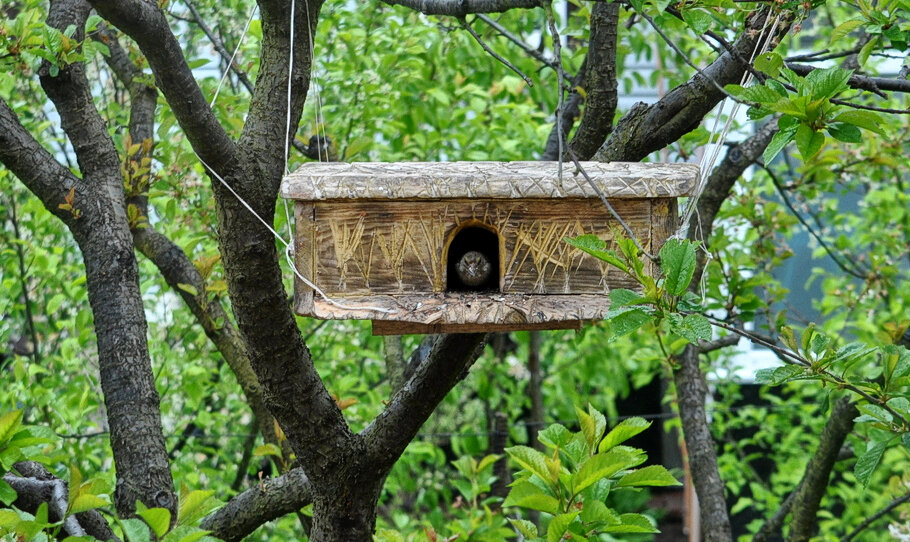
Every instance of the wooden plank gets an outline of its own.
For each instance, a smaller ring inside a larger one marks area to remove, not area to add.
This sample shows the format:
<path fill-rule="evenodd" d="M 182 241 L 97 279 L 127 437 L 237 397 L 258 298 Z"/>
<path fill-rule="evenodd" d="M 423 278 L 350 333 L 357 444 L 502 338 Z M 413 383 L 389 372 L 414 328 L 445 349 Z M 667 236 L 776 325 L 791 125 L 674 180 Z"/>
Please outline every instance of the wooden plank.
<path fill-rule="evenodd" d="M 539 323 L 511 324 L 422 324 L 407 322 L 373 320 L 372 325 L 372 332 L 373 336 L 391 335 L 461 333 L 482 333 L 529 330 L 562 330 L 571 329 L 580 330 L 582 326 L 582 321 L 563 321 Z"/>
<path fill-rule="evenodd" d="M 302 276 L 315 283 L 316 279 L 313 266 L 316 250 L 315 235 L 314 207 L 312 203 L 297 201 L 294 206 L 295 218 L 294 261 L 297 270 Z M 313 311 L 314 291 L 295 275 L 294 280 L 294 299 L 296 312 L 302 314 Z"/>
<path fill-rule="evenodd" d="M 313 310 L 301 314 L 324 319 L 362 319 L 411 322 L 427 325 L 436 324 L 501 324 L 518 325 L 577 320 L 601 320 L 609 309 L 609 296 L 588 294 L 568 295 L 531 295 L 511 294 L 507 295 L 470 293 L 453 294 L 421 294 L 386 296 L 381 295 L 360 297 L 334 297 L 333 301 L 347 307 L 341 308 L 317 296 L 314 300 Z"/>
<path fill-rule="evenodd" d="M 565 294 L 570 293 L 606 293 L 613 287 L 634 287 L 634 282 L 617 270 L 563 242 L 564 237 L 593 233 L 608 241 L 612 238 L 612 228 L 618 225 L 599 200 L 538 200 L 475 200 L 315 203 L 315 240 L 316 284 L 330 296 L 355 296 L 385 294 L 439 293 L 445 291 L 447 282 L 446 260 L 448 244 L 462 227 L 482 225 L 499 233 L 501 243 L 498 255 L 501 293 Z M 644 244 L 651 236 L 651 199 L 614 200 L 614 208 Z"/>
<path fill-rule="evenodd" d="M 562 164 L 563 175 L 560 179 L 558 162 L 430 162 L 368 163 L 308 162 L 284 179 L 281 188 L 282 197 L 298 200 L 319 201 L 363 199 L 382 200 L 487 198 L 498 199 L 539 198 L 551 199 L 580 198 L 598 199 L 597 193 L 571 165 Z M 694 188 L 699 166 L 682 163 L 668 164 L 662 163 L 582 162 L 582 166 L 601 191 L 609 198 L 677 197 L 689 195 Z"/>

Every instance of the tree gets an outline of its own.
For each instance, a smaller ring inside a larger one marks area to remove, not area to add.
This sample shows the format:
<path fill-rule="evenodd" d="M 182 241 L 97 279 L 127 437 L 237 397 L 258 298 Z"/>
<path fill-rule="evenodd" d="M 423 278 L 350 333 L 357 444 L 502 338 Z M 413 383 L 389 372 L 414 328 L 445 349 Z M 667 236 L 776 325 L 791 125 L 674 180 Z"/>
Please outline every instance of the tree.
<path fill-rule="evenodd" d="M 166 508 L 176 520 L 177 502 L 151 356 L 144 299 L 141 253 L 180 298 L 235 375 L 264 440 L 277 448 L 276 463 L 297 457 L 293 469 L 235 497 L 202 523 L 222 539 L 239 539 L 264 522 L 313 503 L 312 540 L 366 540 L 375 527 L 379 494 L 393 466 L 429 416 L 479 356 L 485 335 L 427 337 L 412 356 L 403 382 L 359 432 L 343 414 L 344 399 L 330 394 L 287 300 L 280 248 L 258 217 L 280 228 L 285 220 L 275 203 L 287 159 L 347 159 L 536 158 L 572 160 L 638 161 L 666 148 L 683 157 L 709 140 L 701 124 L 714 106 L 729 94 L 751 106 L 752 116 L 773 119 L 730 149 L 711 172 L 687 236 L 705 241 L 715 259 L 711 266 L 699 258 L 696 279 L 706 270 L 713 305 L 728 312 L 717 324 L 737 331 L 763 304 L 742 270 L 743 262 L 774 262 L 773 230 L 781 223 L 771 204 L 744 210 L 761 195 L 758 189 L 733 190 L 746 168 L 761 161 L 786 202 L 789 190 L 811 199 L 839 181 L 832 173 L 894 175 L 892 201 L 907 201 L 899 162 L 901 141 L 863 140 L 861 129 L 877 134 L 900 119 L 870 99 L 907 91 L 906 80 L 816 68 L 795 62 L 845 58 L 852 68 L 871 70 L 870 55 L 907 48 L 902 6 L 861 7 L 861 14 L 849 20 L 842 6 L 707 2 L 692 4 L 591 2 L 576 6 L 558 23 L 572 35 L 562 52 L 553 5 L 535 0 L 402 1 L 349 5 L 261 0 L 241 62 L 232 61 L 226 43 L 241 39 L 224 27 L 240 21 L 241 5 L 215 6 L 190 1 L 170 7 L 166 2 L 55 0 L 46 7 L 31 1 L 4 8 L 3 63 L 11 69 L 0 92 L 0 162 L 67 228 L 81 253 L 97 346 L 98 369 L 117 480 L 115 504 L 121 518 L 135 514 L 137 505 Z M 906 212 L 889 205 L 878 219 L 892 228 L 865 226 L 863 237 L 821 246 L 842 265 L 844 274 L 824 279 L 852 292 L 851 310 L 879 311 L 862 327 L 841 314 L 831 319 L 831 331 L 849 330 L 867 339 L 903 314 L 906 298 L 893 287 L 905 273 L 894 262 L 906 255 Z M 731 340 L 672 348 L 669 359 L 707 540 L 731 540 L 729 516 L 705 403 L 706 389 L 699 358 Z M 834 462 L 855 414 L 848 399 L 836 403 L 814 461 L 793 497 L 790 537 L 808 538 Z M 636 104 L 614 124 L 624 47 L 642 50 L 654 43 L 661 58 L 705 64 L 704 68 L 664 74 L 673 86 L 656 104 Z M 819 31 L 820 39 L 838 44 L 838 53 L 755 54 L 762 47 L 772 50 L 807 16 L 814 23 L 826 16 L 836 23 Z M 209 105 L 214 80 L 198 81 L 191 67 L 209 44 L 231 72 L 226 99 Z M 724 203 L 728 212 L 749 221 L 758 242 L 747 252 L 731 232 L 710 236 Z M 789 185 L 777 179 L 771 158 L 792 140 L 804 160 Z M 406 26 L 433 20 L 459 36 L 443 44 L 416 33 L 402 40 Z M 492 41 L 523 49 L 512 76 L 484 51 Z M 170 227 L 162 217 L 214 228 L 218 250 Z M 433 101 L 404 118 L 386 118 L 381 111 L 397 97 L 407 103 Z M 47 136 L 41 93 L 51 101 L 65 137 Z M 837 384 L 867 393 L 859 398 L 875 406 L 895 391 L 879 396 L 847 381 Z M 852 264 L 846 255 L 879 243 L 866 264 Z M 537 31 L 554 52 L 547 56 L 525 41 Z M 746 89 L 735 87 L 748 72 L 764 84 Z M 324 62 L 329 80 L 313 84 L 314 66 Z M 817 213 L 818 220 L 846 220 L 828 206 Z M 39 362 L 39 334 L 31 328 L 32 353 Z M 453 114 L 440 110 L 456 102 L 471 104 Z M 200 172 L 211 179 L 211 188 L 193 183 Z M 23 278 L 24 308 L 30 312 L 29 288 Z M 184 201 L 161 201 L 163 189 Z M 557 104 L 557 120 L 552 127 L 547 114 Z M 468 82 L 473 69 L 486 86 Z M 538 86 L 526 74 L 541 68 Z M 306 127 L 316 134 L 310 139 L 297 136 Z M 313 122 L 303 112 L 309 95 Z M 870 438 L 879 459 L 885 449 Z M 373 102 L 384 90 L 390 102 Z M 758 339 L 777 346 L 777 336 Z M 856 157 L 844 162 L 840 148 Z M 513 138 L 495 138 L 498 128 Z"/>

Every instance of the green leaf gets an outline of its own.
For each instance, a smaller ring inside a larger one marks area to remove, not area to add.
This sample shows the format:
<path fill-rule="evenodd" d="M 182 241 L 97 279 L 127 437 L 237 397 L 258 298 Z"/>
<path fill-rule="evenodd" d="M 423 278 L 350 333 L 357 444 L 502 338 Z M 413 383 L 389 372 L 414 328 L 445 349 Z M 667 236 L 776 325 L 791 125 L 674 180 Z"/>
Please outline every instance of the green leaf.
<path fill-rule="evenodd" d="M 794 138 L 796 131 L 795 129 L 789 130 L 784 130 L 782 129 L 773 136 L 771 141 L 763 153 L 763 160 L 766 164 L 770 164 L 771 162 L 784 147 Z"/>
<path fill-rule="evenodd" d="M 631 274 L 631 270 L 629 268 L 616 253 L 615 251 L 606 249 L 606 243 L 595 235 L 589 234 L 574 238 L 566 237 L 564 241 L 577 248 L 578 248 L 600 260 L 604 261 L 625 272 Z"/>
<path fill-rule="evenodd" d="M 886 135 L 885 131 L 882 127 L 884 124 L 882 116 L 875 112 L 863 110 L 849 110 L 840 113 L 831 121 L 834 123 L 844 123 L 854 125 L 881 135 Z"/>
<path fill-rule="evenodd" d="M 596 454 L 583 463 L 574 476 L 572 486 L 572 493 L 577 494 L 593 484 L 618 472 L 634 465 L 640 459 L 620 449 L 615 449 L 608 452 Z"/>
<path fill-rule="evenodd" d="M 120 524 L 122 528 L 127 542 L 149 542 L 151 538 L 148 526 L 142 520 L 135 518 L 126 519 L 120 520 Z"/>
<path fill-rule="evenodd" d="M 867 448 L 866 452 L 858 458 L 854 468 L 854 474 L 859 482 L 862 484 L 863 488 L 867 487 L 873 473 L 880 461 L 888 445 L 888 441 L 879 441 L 877 442 L 871 442 Z"/>
<path fill-rule="evenodd" d="M 143 518 L 153 531 L 158 538 L 162 537 L 168 530 L 170 525 L 171 513 L 167 509 L 161 508 L 148 508 L 148 509 L 137 511 L 137 515 Z"/>
<path fill-rule="evenodd" d="M 556 498 L 546 494 L 541 488 L 526 480 L 517 482 L 513 485 L 503 504 L 504 507 L 515 506 L 540 511 L 554 515 L 558 513 L 559 509 L 559 502 Z"/>
<path fill-rule="evenodd" d="M 563 448 L 572 438 L 572 434 L 565 426 L 555 423 L 538 432 L 538 440 L 542 443 L 552 448 Z"/>
<path fill-rule="evenodd" d="M 16 500 L 17 496 L 17 492 L 4 480 L 0 477 L 0 500 L 4 505 L 9 506 Z"/>
<path fill-rule="evenodd" d="M 886 423 L 891 423 L 893 420 L 893 416 L 885 409 L 877 405 L 869 404 L 864 404 L 857 407 L 858 410 L 879 421 Z"/>
<path fill-rule="evenodd" d="M 809 126 L 805 124 L 801 124 L 797 129 L 795 135 L 795 141 L 798 149 L 804 161 L 808 161 L 813 156 L 817 153 L 824 143 L 825 139 L 823 134 L 816 132 Z"/>
<path fill-rule="evenodd" d="M 685 292 L 691 281 L 695 270 L 696 258 L 695 247 L 691 242 L 678 239 L 669 239 L 662 247 L 659 253 L 662 270 L 665 276 L 665 287 L 671 295 L 678 296 Z"/>
<path fill-rule="evenodd" d="M 623 288 L 617 288 L 609 291 L 609 296 L 611 304 L 611 307 L 618 307 L 640 303 L 646 299 L 634 291 Z"/>
<path fill-rule="evenodd" d="M 641 309 L 633 309 L 624 311 L 608 319 L 612 333 L 610 340 L 614 340 L 619 337 L 626 335 L 640 328 L 653 320 L 654 316 Z"/>
<path fill-rule="evenodd" d="M 865 20 L 861 19 L 851 19 L 837 26 L 831 34 L 829 41 L 829 47 L 853 31 L 865 24 Z"/>
<path fill-rule="evenodd" d="M 0 446 L 6 445 L 17 432 L 21 424 L 23 416 L 23 410 L 15 410 L 6 413 L 0 416 Z"/>
<path fill-rule="evenodd" d="M 618 424 L 604 437 L 599 446 L 599 452 L 605 452 L 609 450 L 650 427 L 652 422 L 646 420 L 640 417 L 633 417 L 624 420 Z"/>
<path fill-rule="evenodd" d="M 659 532 L 648 517 L 640 514 L 622 514 L 620 518 L 622 522 L 620 525 L 608 526 L 601 529 L 602 532 L 611 533 L 655 533 Z"/>
<path fill-rule="evenodd" d="M 282 451 L 280 447 L 273 443 L 266 443 L 256 447 L 253 451 L 253 456 L 256 457 L 273 456 L 278 457 L 282 457 Z"/>
<path fill-rule="evenodd" d="M 584 502 L 580 517 L 583 522 L 588 523 L 600 522 L 601 523 L 619 525 L 621 521 L 618 515 L 599 500 L 586 500 Z"/>
<path fill-rule="evenodd" d="M 70 507 L 69 514 L 75 514 L 101 507 L 107 506 L 111 503 L 95 494 L 84 493 L 77 496 Z"/>
<path fill-rule="evenodd" d="M 875 35 L 863 46 L 857 56 L 857 61 L 861 69 L 864 66 L 872 52 L 874 51 L 877 46 L 880 37 L 877 35 Z"/>
<path fill-rule="evenodd" d="M 682 485 L 669 472 L 666 468 L 660 465 L 651 465 L 622 476 L 616 484 L 616 487 L 651 486 L 673 486 Z"/>
<path fill-rule="evenodd" d="M 849 143 L 858 143 L 862 141 L 862 135 L 859 129 L 854 125 L 842 123 L 835 123 L 828 125 L 827 130 L 831 136 L 838 140 Z"/>
<path fill-rule="evenodd" d="M 804 367 L 793 365 L 786 365 L 780 367 L 757 370 L 755 378 L 756 382 L 762 384 L 766 384 L 774 386 L 782 384 L 795 378 L 803 375 L 805 371 Z"/>
<path fill-rule="evenodd" d="M 780 54 L 772 52 L 767 52 L 756 57 L 754 64 L 754 68 L 772 77 L 777 77 L 784 62 L 782 57 Z M 773 82 L 779 85 L 781 84 L 772 79 L 767 82 L 769 83 Z M 780 94 L 780 96 L 786 96 L 786 92 L 785 94 Z"/>
<path fill-rule="evenodd" d="M 830 98 L 847 88 L 847 84 L 854 71 L 840 68 L 835 66 L 830 68 L 813 70 L 805 78 L 810 90 L 813 99 L 826 98 Z"/>
<path fill-rule="evenodd" d="M 504 449 L 507 454 L 524 469 L 537 476 L 546 483 L 550 481 L 549 472 L 547 468 L 544 454 L 537 450 L 526 446 L 516 446 Z"/>
<path fill-rule="evenodd" d="M 538 531 L 536 525 L 529 521 L 521 519 L 514 519 L 510 518 L 509 520 L 515 529 L 520 533 L 522 537 L 528 540 L 536 539 L 538 536 Z"/>
<path fill-rule="evenodd" d="M 547 528 L 547 542 L 559 542 L 568 529 L 569 524 L 573 522 L 580 512 L 576 510 L 571 512 L 557 515 L 551 519 Z"/>
<path fill-rule="evenodd" d="M 703 34 L 710 28 L 713 22 L 713 18 L 709 12 L 702 8 L 693 8 L 689 9 L 682 9 L 681 14 L 683 19 L 690 28 L 697 34 Z"/>
<path fill-rule="evenodd" d="M 184 291 L 188 293 L 193 296 L 198 296 L 198 290 L 192 285 L 184 283 L 178 283 L 177 286 L 179 289 Z"/>
<path fill-rule="evenodd" d="M 669 320 L 671 331 L 679 335 L 692 343 L 697 343 L 698 339 L 705 340 L 710 340 L 712 337 L 712 328 L 708 319 L 702 315 L 698 314 L 691 314 L 683 317 Z"/>
<path fill-rule="evenodd" d="M 178 525 L 186 525 L 191 524 L 202 517 L 213 509 L 217 505 L 217 501 L 211 498 L 215 491 L 207 490 L 195 490 L 181 497 L 178 510 L 177 521 Z"/>

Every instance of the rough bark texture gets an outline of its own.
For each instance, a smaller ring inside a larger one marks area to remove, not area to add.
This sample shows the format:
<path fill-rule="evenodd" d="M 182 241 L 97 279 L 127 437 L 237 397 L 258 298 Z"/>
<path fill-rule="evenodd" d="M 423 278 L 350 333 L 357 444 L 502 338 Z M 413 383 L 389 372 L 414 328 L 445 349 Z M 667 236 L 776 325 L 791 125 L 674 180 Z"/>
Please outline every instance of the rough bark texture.
<path fill-rule="evenodd" d="M 637 161 L 675 141 L 698 126 L 706 114 L 725 96 L 718 86 L 739 82 L 746 69 L 731 52 L 726 52 L 701 72 L 696 74 L 685 84 L 675 88 L 655 104 L 649 106 L 642 103 L 636 104 L 619 122 L 607 140 L 594 156 L 595 161 Z M 742 58 L 749 58 L 755 47 L 761 29 L 770 15 L 768 10 L 763 10 L 751 15 L 747 20 L 746 28 L 732 46 L 736 55 Z M 788 23 L 781 23 L 775 35 L 779 38 L 789 29 Z"/>
<path fill-rule="evenodd" d="M 826 491 L 830 474 L 845 440 L 855 424 L 853 420 L 860 414 L 854 402 L 845 397 L 835 402 L 829 419 L 821 434 L 818 447 L 806 467 L 805 473 L 795 493 L 791 510 L 792 514 L 787 542 L 807 542 L 816 532 L 818 523 L 817 514 L 820 502 Z"/>
<path fill-rule="evenodd" d="M 591 12 L 590 37 L 586 59 L 587 66 L 583 86 L 586 95 L 584 113 L 570 147 L 575 153 L 579 160 L 589 160 L 603 143 L 612 130 L 618 99 L 616 72 L 616 51 L 617 25 L 619 17 L 619 4 L 615 2 L 594 4 Z"/>
<path fill-rule="evenodd" d="M 229 542 L 240 541 L 264 523 L 301 509 L 313 500 L 313 488 L 302 468 L 295 468 L 280 476 L 262 482 L 231 499 L 226 505 L 204 519 L 199 527 L 212 531 L 212 536 Z"/>
<path fill-rule="evenodd" d="M 146 341 L 146 325 L 138 279 L 138 271 L 126 214 L 119 158 L 106 126 L 94 106 L 82 63 L 74 63 L 61 68 L 56 76 L 51 76 L 48 65 L 41 68 L 41 85 L 58 110 L 63 128 L 73 145 L 83 178 L 79 180 L 66 171 L 27 134 L 4 103 L 0 110 L 0 160 L 30 188 L 51 212 L 62 218 L 74 235 L 85 261 L 89 300 L 93 313 L 97 340 L 101 381 L 117 475 L 115 502 L 122 517 L 131 515 L 137 499 L 149 506 L 161 506 L 176 512 L 176 503 L 159 416 L 159 399 L 155 387 Z M 90 8 L 83 0 L 52 1 L 48 15 L 48 24 L 62 30 L 71 24 L 77 27 L 76 40 L 83 37 L 82 29 Z M 69 188 L 73 188 L 73 211 L 65 212 L 58 207 Z"/>
<path fill-rule="evenodd" d="M 704 542 L 732 542 L 732 532 L 724 496 L 724 485 L 719 473 L 713 437 L 708 426 L 704 402 L 708 392 L 699 364 L 699 352 L 696 346 L 690 344 L 675 360 L 678 365 L 674 372 L 674 379 L 677 391 L 679 410 L 694 484 L 698 498 Z"/>

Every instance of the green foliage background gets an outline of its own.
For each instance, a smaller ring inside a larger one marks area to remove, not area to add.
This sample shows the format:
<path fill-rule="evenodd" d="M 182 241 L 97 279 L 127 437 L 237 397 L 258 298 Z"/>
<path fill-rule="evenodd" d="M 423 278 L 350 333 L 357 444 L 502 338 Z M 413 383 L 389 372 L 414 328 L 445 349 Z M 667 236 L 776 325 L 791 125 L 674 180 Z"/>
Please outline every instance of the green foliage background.
<path fill-rule="evenodd" d="M 771 334 L 782 324 L 804 328 L 774 272 L 797 250 L 812 250 L 817 263 L 811 283 L 821 286 L 816 327 L 839 342 L 891 343 L 886 331 L 908 319 L 910 235 L 907 116 L 882 115 L 878 131 L 887 135 L 795 141 L 799 154 L 781 144 L 783 158 L 749 175 L 724 207 L 712 239 L 701 305 L 715 314 L 736 315 Z M 454 20 L 429 17 L 379 3 L 329 2 L 316 31 L 315 80 L 297 137 L 327 133 L 345 161 L 532 160 L 539 156 L 551 128 L 556 101 L 556 75 L 486 28 L 483 39 L 534 79 L 533 88 L 488 55 Z M 5 168 L 0 170 L 0 350 L 13 354 L 3 359 L 0 410 L 22 409 L 27 423 L 52 429 L 57 438 L 39 451 L 55 473 L 65 477 L 71 469 L 114 482 L 99 385 L 92 323 L 80 253 L 63 227 Z M 496 533 L 505 519 L 485 508 L 482 495 L 492 480 L 482 458 L 489 453 L 493 412 L 507 414 L 511 443 L 528 444 L 528 334 L 514 333 L 515 350 L 497 357 L 490 348 L 427 424 L 387 480 L 379 517 L 384 536 L 423 541 L 427 528 L 442 535 Z M 261 457 L 254 457 L 245 473 L 235 473 L 256 428 L 232 374 L 183 305 L 148 261 L 139 259 L 152 356 L 168 447 L 183 446 L 171 457 L 175 480 L 189 488 L 211 490 L 222 501 L 277 471 Z M 769 517 L 798 482 L 837 389 L 811 381 L 789 382 L 763 406 L 742 406 L 738 383 L 729 376 L 741 359 L 727 349 L 712 354 L 703 366 L 716 390 L 711 419 L 732 509 Z M 651 325 L 621 338 L 609 324 L 595 324 L 579 332 L 546 332 L 542 347 L 546 420 L 574 424 L 577 405 L 592 404 L 617 423 L 616 402 L 670 371 Z M 211 189 L 163 99 L 159 102 L 150 220 L 203 268 L 215 302 L 228 302 L 217 252 Z M 373 418 L 390 394 L 381 339 L 370 336 L 368 323 L 321 322 L 300 318 L 299 323 L 330 393 L 349 404 L 344 413 L 355 432 Z M 0 54 L 20 46 L 19 56 L 0 56 L 0 94 L 41 142 L 64 162 L 73 154 L 40 90 L 34 70 L 53 40 L 45 34 L 42 2 L 29 1 L 16 21 L 3 20 Z M 865 487 L 855 478 L 853 458 L 840 462 L 822 507 L 819 540 L 835 540 L 907 488 L 908 447 L 892 442 Z M 619 91 L 628 93 L 635 85 L 672 87 L 686 80 L 691 70 L 644 25 L 619 25 Z M 729 34 L 744 16 L 730 1 L 694 2 L 684 14 L 690 26 L 664 13 L 661 2 L 640 5 L 699 63 L 712 54 L 691 28 Z M 852 4 L 830 3 L 818 8 L 810 21 L 831 20 L 836 24 L 812 24 L 782 45 L 783 53 L 828 47 L 835 28 L 857 16 Z M 878 42 L 896 47 L 907 30 L 905 2 L 860 11 L 859 22 Z M 221 71 L 200 31 L 189 23 L 180 38 L 206 92 L 214 95 Z M 246 2 L 198 2 L 205 16 L 218 24 L 227 46 L 235 47 L 250 9 Z M 825 248 L 815 239 L 807 248 L 790 244 L 791 235 L 802 227 L 779 194 L 783 182 L 797 212 L 813 224 L 830 250 L 860 274 L 859 278 L 829 265 Z M 96 85 L 97 102 L 122 150 L 127 115 L 122 92 L 107 81 Z M 222 124 L 238 136 L 247 101 L 247 92 L 230 80 L 220 91 L 214 110 Z M 504 26 L 549 50 L 541 10 L 513 10 L 497 18 Z M 858 456 L 872 443 L 886 441 L 901 428 L 861 423 L 849 440 Z M 260 31 L 255 19 L 239 50 L 239 65 L 255 80 Z M 298 518 L 286 517 L 260 529 L 250 540 L 282 540 L 298 536 Z M 563 34 L 585 43 L 589 2 L 560 20 Z M 687 156 L 708 137 L 700 127 L 672 147 L 672 154 Z M 856 381 L 873 382 L 883 371 L 872 358 L 849 369 Z M 570 74 L 579 69 L 586 47 L 567 46 L 563 61 Z M 623 68 L 633 58 L 657 63 L 649 77 Z M 100 51 L 85 51 L 91 73 L 105 72 Z M 760 458 L 772 461 L 772 476 L 763 479 L 753 467 Z M 865 69 L 874 72 L 881 59 L 873 49 L 866 54 Z M 844 210 L 842 195 L 858 194 L 857 209 Z M 642 511 L 644 498 L 626 496 L 629 511 Z M 905 109 L 906 99 L 898 96 L 878 104 Z M 288 231 L 283 208 L 275 216 L 278 231 Z M 883 526 L 856 539 L 882 540 Z M 417 338 L 406 337 L 405 352 L 417 345 Z M 292 152 L 291 170 L 303 160 Z M 664 400 L 673 407 L 673 388 Z M 450 462 L 445 451 L 462 459 Z"/>

